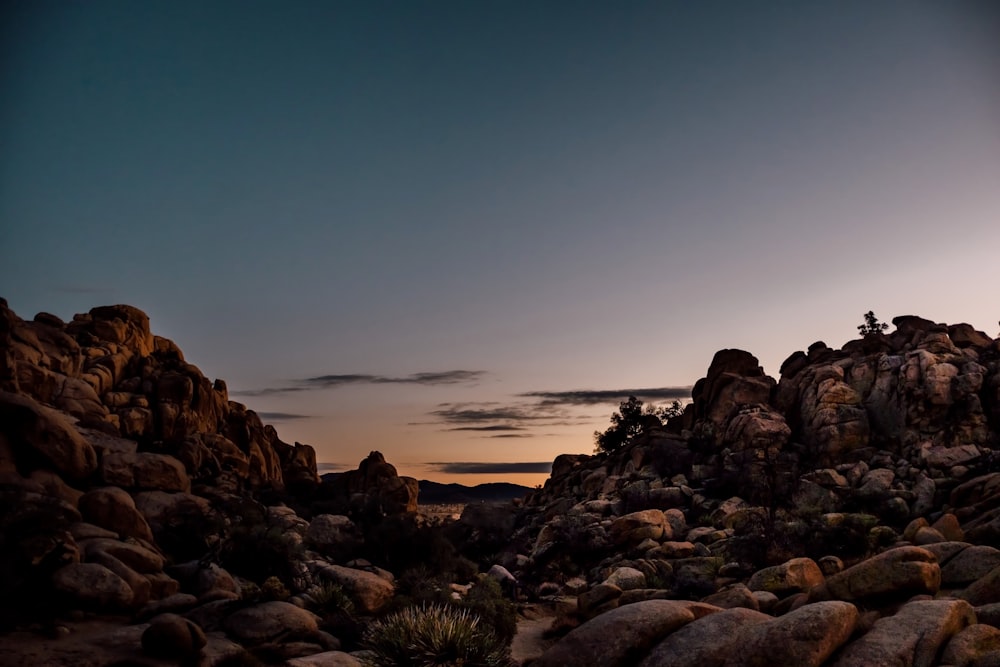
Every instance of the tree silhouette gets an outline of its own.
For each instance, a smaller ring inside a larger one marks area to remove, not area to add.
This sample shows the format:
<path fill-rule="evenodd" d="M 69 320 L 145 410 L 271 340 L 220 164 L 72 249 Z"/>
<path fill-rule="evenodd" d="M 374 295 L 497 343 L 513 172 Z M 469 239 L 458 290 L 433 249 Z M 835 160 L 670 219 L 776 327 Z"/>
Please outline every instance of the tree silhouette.
<path fill-rule="evenodd" d="M 889 328 L 889 324 L 880 322 L 871 309 L 863 315 L 865 322 L 857 327 L 861 335 L 866 337 L 871 335 L 880 334 Z"/>

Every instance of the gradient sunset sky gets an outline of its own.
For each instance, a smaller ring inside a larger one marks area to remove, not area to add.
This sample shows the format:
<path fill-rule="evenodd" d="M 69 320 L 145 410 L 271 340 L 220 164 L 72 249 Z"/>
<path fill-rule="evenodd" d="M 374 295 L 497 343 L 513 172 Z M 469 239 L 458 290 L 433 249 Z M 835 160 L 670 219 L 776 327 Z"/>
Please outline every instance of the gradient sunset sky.
<path fill-rule="evenodd" d="M 233 398 L 262 413 L 284 440 L 313 444 L 325 469 L 350 468 L 376 448 L 404 474 L 443 481 L 540 483 L 556 454 L 593 451 L 593 434 L 632 389 L 663 403 L 688 394 L 719 348 L 736 347 L 755 353 L 772 376 L 786 356 L 820 339 L 837 348 L 852 337 L 869 308 L 885 321 L 902 314 L 970 324 L 996 337 L 1000 311 L 1000 3 L 892 1 L 802 2 L 203 2 L 14 0 L 0 8 L 0 293 L 23 318 L 45 310 L 67 319 L 96 305 L 127 302 L 148 312 L 155 333 L 173 339 L 207 376 L 226 379 Z"/>

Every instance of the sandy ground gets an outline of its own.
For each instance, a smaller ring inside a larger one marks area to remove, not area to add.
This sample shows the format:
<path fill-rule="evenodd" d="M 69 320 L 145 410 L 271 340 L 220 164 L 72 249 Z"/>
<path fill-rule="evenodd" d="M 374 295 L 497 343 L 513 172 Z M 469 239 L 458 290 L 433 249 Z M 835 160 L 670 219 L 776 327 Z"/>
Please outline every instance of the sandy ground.
<path fill-rule="evenodd" d="M 555 640 L 543 638 L 543 634 L 551 627 L 554 615 L 550 609 L 537 605 L 527 605 L 519 616 L 517 626 L 517 632 L 512 641 L 511 650 L 512 656 L 517 665 L 525 665 L 538 658 Z"/>
<path fill-rule="evenodd" d="M 153 659 L 143 654 L 141 647 L 141 636 L 148 624 L 122 626 L 123 619 L 118 621 L 104 619 L 61 623 L 68 632 L 55 638 L 36 633 L 20 631 L 0 636 L 0 664 L 4 667 L 98 667 L 119 662 L 137 667 L 176 667 L 178 661 Z M 203 662 L 208 662 L 234 652 L 235 645 L 220 635 L 208 634 L 208 644 L 202 652 Z"/>

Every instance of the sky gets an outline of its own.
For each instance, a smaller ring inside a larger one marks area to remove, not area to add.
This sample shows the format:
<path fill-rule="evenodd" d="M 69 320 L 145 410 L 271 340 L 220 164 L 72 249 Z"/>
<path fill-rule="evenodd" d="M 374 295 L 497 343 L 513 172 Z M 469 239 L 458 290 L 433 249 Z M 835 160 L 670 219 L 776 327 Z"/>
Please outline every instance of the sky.
<path fill-rule="evenodd" d="M 870 308 L 884 321 L 909 313 L 946 323 L 966 322 L 996 337 L 1000 318 L 1000 6 L 995 3 L 889 1 L 802 2 L 254 1 L 167 2 L 12 0 L 0 10 L 0 293 L 24 319 L 42 310 L 67 318 L 101 304 L 128 303 L 149 313 L 154 333 L 174 340 L 207 376 L 226 380 L 232 397 L 262 414 L 285 441 L 313 444 L 323 471 L 353 468 L 370 450 L 380 450 L 403 474 L 441 481 L 542 483 L 555 455 L 593 452 L 593 436 L 630 392 L 659 405 L 687 396 L 719 348 L 748 349 L 774 377 L 783 359 L 819 339 L 836 348 L 853 338 Z"/>

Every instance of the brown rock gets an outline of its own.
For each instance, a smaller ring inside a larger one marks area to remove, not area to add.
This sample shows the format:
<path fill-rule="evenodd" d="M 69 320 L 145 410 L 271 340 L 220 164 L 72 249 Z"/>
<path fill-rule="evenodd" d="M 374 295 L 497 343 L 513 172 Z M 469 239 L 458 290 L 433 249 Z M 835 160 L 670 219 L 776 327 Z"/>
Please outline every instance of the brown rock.
<path fill-rule="evenodd" d="M 975 606 L 1000 602 L 1000 567 L 996 567 L 967 588 L 960 596 L 964 600 Z"/>
<path fill-rule="evenodd" d="M 725 667 L 764 667 L 774 665 L 794 665 L 804 667 L 819 667 L 850 637 L 858 621 L 858 611 L 851 603 L 833 601 L 805 605 L 777 619 L 743 628 L 739 633 L 739 650 L 730 653 L 724 663 Z"/>
<path fill-rule="evenodd" d="M 318 631 L 317 619 L 315 615 L 308 611 L 286 602 L 272 601 L 239 610 L 226 618 L 223 623 L 229 635 L 245 643 L 260 643 L 273 640 L 279 637 L 286 640 L 310 635 Z"/>
<path fill-rule="evenodd" d="M 940 587 L 941 571 L 933 553 L 918 547 L 899 547 L 887 551 L 861 562 L 826 580 L 825 584 L 813 588 L 810 592 L 810 600 L 863 600 L 868 598 L 897 597 L 907 597 L 920 594 L 935 594 Z"/>
<path fill-rule="evenodd" d="M 965 539 L 963 531 L 956 516 L 951 513 L 945 513 L 931 526 L 945 537 L 947 541 L 961 542 Z"/>
<path fill-rule="evenodd" d="M 699 603 L 674 600 L 648 600 L 616 608 L 600 615 L 568 633 L 564 638 L 552 646 L 536 661 L 532 663 L 534 667 L 562 667 L 583 662 L 604 667 L 623 667 L 635 664 L 655 645 L 666 636 L 687 624 L 703 616 L 719 611 L 716 607 Z"/>
<path fill-rule="evenodd" d="M 655 540 L 670 539 L 674 536 L 667 534 L 669 526 L 662 510 L 650 509 L 624 515 L 613 520 L 610 529 L 611 540 L 616 544 L 637 544 L 647 538 Z"/>
<path fill-rule="evenodd" d="M 335 565 L 328 565 L 321 568 L 319 572 L 323 577 L 342 586 L 358 607 L 366 613 L 374 613 L 386 605 L 393 597 L 395 590 L 393 583 L 375 574 L 362 570 Z"/>
<path fill-rule="evenodd" d="M 99 553 L 110 554 L 130 567 L 141 573 L 154 573 L 162 571 L 164 564 L 163 557 L 147 548 L 137 544 L 106 538 L 96 538 L 82 541 L 81 545 L 87 559 L 96 558 Z"/>
<path fill-rule="evenodd" d="M 742 584 L 735 584 L 704 598 L 700 601 L 725 609 L 740 608 L 747 608 L 755 611 L 759 610 L 759 603 L 749 588 Z"/>
<path fill-rule="evenodd" d="M 97 468 L 97 458 L 94 449 L 80 434 L 62 413 L 42 405 L 33 399 L 26 396 L 0 392 L 0 422 L 2 430 L 15 453 L 21 450 L 34 452 L 40 459 L 37 463 L 47 463 L 55 468 L 65 479 L 74 480 L 87 478 Z M 38 466 L 29 461 L 23 461 L 22 465 Z"/>
<path fill-rule="evenodd" d="M 133 593 L 130 607 L 135 608 L 143 606 L 150 600 L 152 587 L 150 581 L 117 558 L 103 551 L 88 554 L 88 561 L 102 565 L 125 581 Z"/>
<path fill-rule="evenodd" d="M 905 604 L 895 615 L 877 620 L 869 632 L 846 647 L 832 664 L 836 667 L 867 667 L 871 665 L 910 665 L 914 667 L 931 667 L 938 663 L 937 658 L 942 648 L 955 635 L 976 621 L 972 607 L 961 600 L 923 600 Z"/>
<path fill-rule="evenodd" d="M 105 567 L 96 563 L 73 563 L 55 572 L 52 580 L 54 589 L 71 597 L 75 603 L 91 608 L 107 610 L 127 609 L 133 602 L 133 592 L 125 581 Z"/>
<path fill-rule="evenodd" d="M 328 651 L 302 657 L 294 658 L 286 661 L 285 665 L 288 667 L 363 667 L 365 663 L 362 662 L 351 654 L 340 651 Z"/>
<path fill-rule="evenodd" d="M 794 558 L 782 564 L 762 569 L 755 573 L 750 579 L 747 586 L 752 592 L 762 590 L 771 592 L 780 596 L 787 593 L 806 591 L 824 582 L 824 575 L 816 562 L 809 558 Z"/>
<path fill-rule="evenodd" d="M 619 599 L 623 594 L 622 589 L 613 583 L 600 583 L 577 597 L 577 608 L 581 617 L 588 619 L 617 607 Z"/>
<path fill-rule="evenodd" d="M 80 511 L 86 521 L 128 537 L 132 537 L 149 541 L 153 539 L 150 527 L 141 513 L 137 510 L 133 498 L 119 487 L 103 487 L 90 491 L 82 496 L 79 503 Z"/>
<path fill-rule="evenodd" d="M 1000 629 L 985 624 L 972 624 L 954 635 L 948 643 L 941 657 L 941 663 L 961 667 L 966 667 L 991 652 L 1000 651 Z"/>
<path fill-rule="evenodd" d="M 942 566 L 942 583 L 947 586 L 953 587 L 972 583 L 984 577 L 996 568 L 1000 567 L 1000 550 L 989 546 L 971 546 L 959 552 Z"/>
<path fill-rule="evenodd" d="M 747 608 L 731 608 L 695 620 L 673 632 L 655 646 L 638 667 L 687 667 L 693 665 L 700 667 L 723 667 L 727 658 L 732 652 L 741 650 L 741 632 L 745 629 L 772 621 L 768 615 Z"/>
<path fill-rule="evenodd" d="M 172 613 L 165 613 L 154 618 L 147 629 L 143 632 L 141 640 L 143 651 L 153 657 L 166 659 L 189 660 L 198 654 L 207 643 L 207 639 L 204 632 L 198 625 L 187 619 Z"/>

